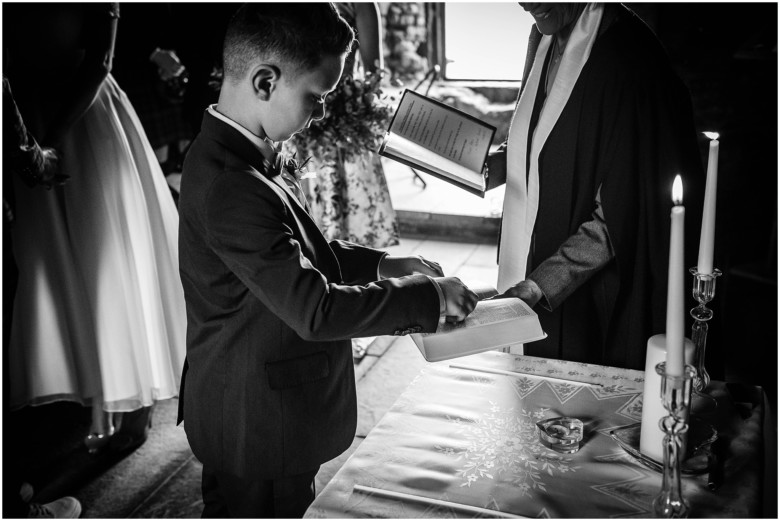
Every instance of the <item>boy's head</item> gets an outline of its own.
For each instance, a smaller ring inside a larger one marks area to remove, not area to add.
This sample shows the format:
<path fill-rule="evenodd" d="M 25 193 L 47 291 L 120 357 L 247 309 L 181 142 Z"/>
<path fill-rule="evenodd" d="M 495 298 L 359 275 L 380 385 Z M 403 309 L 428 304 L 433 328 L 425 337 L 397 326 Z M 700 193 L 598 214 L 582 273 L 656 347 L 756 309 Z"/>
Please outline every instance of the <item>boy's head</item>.
<path fill-rule="evenodd" d="M 283 3 L 246 3 L 236 13 L 228 25 L 223 50 L 224 78 L 219 103 L 219 110 L 260 136 L 281 142 L 309 124 L 311 120 L 321 118 L 324 113 L 323 99 L 335 86 L 342 72 L 344 60 L 354 41 L 354 33 L 331 3 Z"/>

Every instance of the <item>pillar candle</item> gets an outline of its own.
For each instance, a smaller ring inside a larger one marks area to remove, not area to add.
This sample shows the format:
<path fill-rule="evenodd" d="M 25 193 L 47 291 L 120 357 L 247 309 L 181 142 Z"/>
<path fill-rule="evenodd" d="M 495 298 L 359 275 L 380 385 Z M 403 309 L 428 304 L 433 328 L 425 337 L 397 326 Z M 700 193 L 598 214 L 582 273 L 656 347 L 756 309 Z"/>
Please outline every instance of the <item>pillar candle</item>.
<path fill-rule="evenodd" d="M 719 146 L 718 133 L 705 133 L 707 136 L 712 138 L 710 143 L 708 160 L 706 184 L 704 202 L 697 269 L 700 274 L 711 274 L 713 270 L 713 260 L 715 225 Z"/>
<path fill-rule="evenodd" d="M 668 414 L 663 405 L 661 397 L 661 378 L 656 371 L 657 364 L 666 360 L 666 335 L 660 334 L 650 338 L 647 343 L 647 349 L 644 382 L 642 415 L 640 435 L 640 452 L 659 462 L 663 462 L 663 442 L 664 434 L 659 425 L 659 421 Z M 684 351 L 686 364 L 693 365 L 695 347 L 691 340 L 685 338 L 685 346 Z M 684 455 L 686 437 L 684 434 L 683 439 L 683 453 Z"/>
<path fill-rule="evenodd" d="M 666 327 L 666 369 L 668 374 L 682 377 L 684 365 L 684 331 L 685 321 L 684 298 L 685 293 L 684 282 L 684 229 L 685 209 L 682 203 L 682 182 L 679 175 L 674 179 L 673 192 L 673 200 L 675 204 L 671 212 L 671 227 L 668 274 L 667 310 Z"/>

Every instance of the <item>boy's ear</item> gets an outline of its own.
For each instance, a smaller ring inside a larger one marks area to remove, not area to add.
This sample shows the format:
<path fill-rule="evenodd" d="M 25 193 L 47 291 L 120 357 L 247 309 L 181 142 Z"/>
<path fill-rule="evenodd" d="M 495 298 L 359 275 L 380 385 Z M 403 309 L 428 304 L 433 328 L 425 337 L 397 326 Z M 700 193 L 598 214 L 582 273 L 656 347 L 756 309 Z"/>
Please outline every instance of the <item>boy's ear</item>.
<path fill-rule="evenodd" d="M 278 84 L 280 76 L 280 71 L 277 66 L 266 64 L 260 64 L 253 68 L 250 75 L 255 95 L 263 101 L 268 101 Z"/>

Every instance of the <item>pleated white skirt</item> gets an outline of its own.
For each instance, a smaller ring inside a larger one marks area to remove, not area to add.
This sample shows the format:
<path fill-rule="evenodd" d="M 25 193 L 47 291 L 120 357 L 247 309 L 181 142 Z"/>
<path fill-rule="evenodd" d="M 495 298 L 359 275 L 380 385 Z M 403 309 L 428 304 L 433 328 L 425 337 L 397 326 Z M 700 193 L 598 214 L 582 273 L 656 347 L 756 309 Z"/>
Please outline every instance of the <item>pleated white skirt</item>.
<path fill-rule="evenodd" d="M 15 181 L 16 217 L 13 234 L 14 249 L 19 269 L 19 283 L 15 302 L 9 354 L 10 401 L 13 407 L 65 399 L 88 403 L 101 395 L 106 411 L 130 411 L 177 394 L 185 352 L 186 315 L 178 268 L 178 214 L 162 172 L 134 110 L 111 75 L 104 82 L 95 102 L 70 132 L 63 146 L 62 170 L 71 177 L 65 186 L 48 191 L 40 187 L 31 189 Z"/>

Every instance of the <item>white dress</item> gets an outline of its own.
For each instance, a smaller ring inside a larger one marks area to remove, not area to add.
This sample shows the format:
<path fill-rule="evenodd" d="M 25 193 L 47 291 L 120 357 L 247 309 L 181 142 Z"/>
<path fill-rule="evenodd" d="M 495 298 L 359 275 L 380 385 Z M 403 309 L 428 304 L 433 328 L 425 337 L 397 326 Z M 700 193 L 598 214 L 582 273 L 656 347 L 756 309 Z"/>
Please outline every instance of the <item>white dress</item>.
<path fill-rule="evenodd" d="M 165 179 L 132 105 L 110 75 L 104 82 L 93 105 L 68 134 L 62 148 L 62 171 L 71 177 L 66 185 L 49 191 L 16 183 L 16 221 L 12 235 L 19 274 L 9 349 L 10 402 L 13 407 L 68 399 L 87 404 L 101 395 L 106 410 L 117 412 L 133 410 L 177 395 L 185 353 L 186 313 L 178 270 L 178 214 Z"/>

